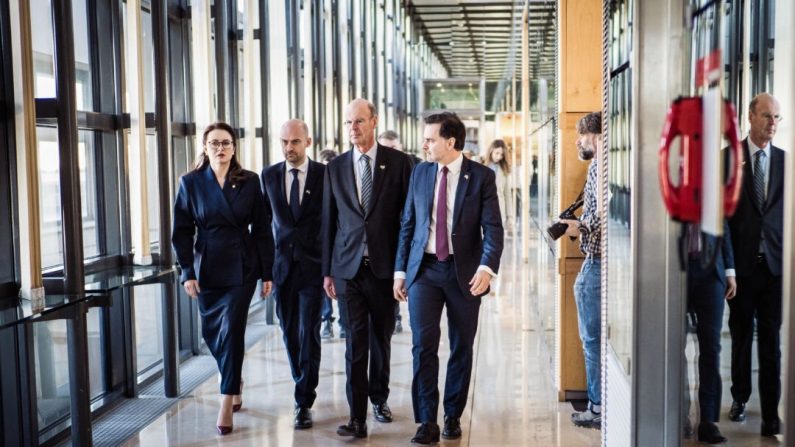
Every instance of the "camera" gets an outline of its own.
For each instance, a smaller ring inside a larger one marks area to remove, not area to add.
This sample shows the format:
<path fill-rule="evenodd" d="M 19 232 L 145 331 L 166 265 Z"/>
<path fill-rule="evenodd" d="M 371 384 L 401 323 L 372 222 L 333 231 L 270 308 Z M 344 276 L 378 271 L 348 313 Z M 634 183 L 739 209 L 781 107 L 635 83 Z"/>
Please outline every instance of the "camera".
<path fill-rule="evenodd" d="M 559 219 L 576 220 L 579 218 L 573 213 L 583 205 L 582 194 L 580 194 L 576 201 L 567 208 L 559 215 Z M 559 222 L 555 222 L 546 228 L 547 233 L 554 241 L 564 235 L 568 227 L 567 223 Z"/>

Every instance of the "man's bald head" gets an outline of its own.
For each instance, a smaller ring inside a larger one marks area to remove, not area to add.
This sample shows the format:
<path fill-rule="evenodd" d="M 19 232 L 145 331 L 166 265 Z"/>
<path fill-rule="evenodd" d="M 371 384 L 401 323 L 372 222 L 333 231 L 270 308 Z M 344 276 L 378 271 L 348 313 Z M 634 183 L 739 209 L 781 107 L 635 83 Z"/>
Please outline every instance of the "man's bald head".
<path fill-rule="evenodd" d="M 306 149 L 311 146 L 312 140 L 309 136 L 309 131 L 308 127 L 304 121 L 297 119 L 290 119 L 281 126 L 280 133 L 280 140 L 282 151 L 286 161 L 293 167 L 297 167 L 303 164 L 306 158 Z"/>

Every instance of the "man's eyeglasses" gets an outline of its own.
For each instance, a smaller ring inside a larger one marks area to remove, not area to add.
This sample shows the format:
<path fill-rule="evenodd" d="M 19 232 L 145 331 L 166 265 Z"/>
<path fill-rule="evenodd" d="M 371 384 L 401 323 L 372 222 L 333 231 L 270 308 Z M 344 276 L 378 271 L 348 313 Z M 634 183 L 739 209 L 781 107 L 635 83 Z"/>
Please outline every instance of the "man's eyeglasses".
<path fill-rule="evenodd" d="M 767 121 L 771 121 L 771 120 L 777 123 L 781 122 L 783 118 L 781 115 L 772 115 L 769 113 L 763 113 L 759 115 Z"/>
<path fill-rule="evenodd" d="M 369 119 L 358 119 L 351 121 L 352 120 L 347 120 L 343 122 L 344 126 L 346 127 L 350 127 L 355 124 L 357 126 L 361 126 L 366 123 Z"/>
<path fill-rule="evenodd" d="M 229 140 L 212 140 L 207 142 L 207 146 L 216 151 L 223 147 L 223 149 L 229 149 L 233 147 L 233 141 Z"/>

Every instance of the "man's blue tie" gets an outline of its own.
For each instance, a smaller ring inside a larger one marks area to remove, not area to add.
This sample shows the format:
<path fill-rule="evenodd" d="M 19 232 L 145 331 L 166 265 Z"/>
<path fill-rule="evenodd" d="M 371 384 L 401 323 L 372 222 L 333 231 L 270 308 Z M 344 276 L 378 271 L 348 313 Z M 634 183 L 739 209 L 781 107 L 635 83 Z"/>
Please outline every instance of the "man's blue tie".
<path fill-rule="evenodd" d="M 293 178 L 290 193 L 290 207 L 293 217 L 297 221 L 300 215 L 300 189 L 298 176 L 299 170 L 295 168 L 290 170 L 293 176 Z"/>
<path fill-rule="evenodd" d="M 758 150 L 754 155 L 755 158 L 753 167 L 754 171 L 753 176 L 754 198 L 760 210 L 764 209 L 766 199 L 765 196 L 765 183 L 764 160 L 766 155 L 763 150 Z"/>

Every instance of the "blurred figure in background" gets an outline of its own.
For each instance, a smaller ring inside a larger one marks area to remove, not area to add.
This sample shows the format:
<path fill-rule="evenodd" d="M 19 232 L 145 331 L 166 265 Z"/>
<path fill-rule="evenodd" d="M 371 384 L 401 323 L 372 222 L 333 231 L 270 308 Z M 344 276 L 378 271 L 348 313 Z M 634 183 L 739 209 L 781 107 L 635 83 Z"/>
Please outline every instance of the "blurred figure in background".
<path fill-rule="evenodd" d="M 333 338 L 334 334 L 333 327 L 334 318 L 332 301 L 324 291 L 323 295 L 324 295 L 322 306 L 321 315 L 322 326 L 321 327 L 321 338 L 326 339 Z M 337 157 L 338 153 L 332 149 L 328 148 L 323 150 L 319 153 L 319 162 L 326 165 L 335 158 Z M 339 325 L 340 327 L 339 338 L 345 338 L 346 336 L 345 330 L 341 320 L 340 321 Z"/>
<path fill-rule="evenodd" d="M 510 163 L 507 157 L 508 150 L 505 141 L 501 139 L 496 139 L 491 144 L 488 149 L 485 157 L 484 164 L 493 170 L 496 176 L 497 194 L 498 194 L 501 216 L 504 228 L 509 235 L 512 231 L 515 214 L 515 204 L 512 194 L 512 180 Z"/>

